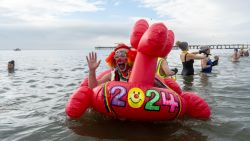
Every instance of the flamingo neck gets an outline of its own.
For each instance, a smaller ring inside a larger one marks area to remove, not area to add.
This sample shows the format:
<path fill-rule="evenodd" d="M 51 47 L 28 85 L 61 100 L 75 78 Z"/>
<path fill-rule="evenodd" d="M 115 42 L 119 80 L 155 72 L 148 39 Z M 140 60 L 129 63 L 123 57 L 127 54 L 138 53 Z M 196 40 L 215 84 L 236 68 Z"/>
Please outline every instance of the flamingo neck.
<path fill-rule="evenodd" d="M 143 54 L 140 52 L 138 52 L 132 70 L 130 77 L 129 82 L 139 84 L 149 85 L 153 86 L 154 82 L 155 75 L 157 62 L 157 57 L 148 56 Z"/>

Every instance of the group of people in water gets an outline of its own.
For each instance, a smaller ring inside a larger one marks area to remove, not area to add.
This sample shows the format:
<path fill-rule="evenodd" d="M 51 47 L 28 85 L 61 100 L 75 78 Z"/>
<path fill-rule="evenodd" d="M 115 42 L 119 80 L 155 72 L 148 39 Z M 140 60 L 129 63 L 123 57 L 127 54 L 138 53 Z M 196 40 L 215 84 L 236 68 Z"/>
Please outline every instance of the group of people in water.
<path fill-rule="evenodd" d="M 201 72 L 206 73 L 211 73 L 212 71 L 213 66 L 214 66 L 218 65 L 219 57 L 220 56 L 214 56 L 214 60 L 213 62 L 210 58 L 210 47 L 208 46 L 201 46 L 199 51 L 195 52 L 193 52 L 189 53 L 188 43 L 186 42 L 177 42 L 176 44 L 182 51 L 181 55 L 180 53 L 180 58 L 182 62 L 183 68 L 181 74 L 185 76 L 190 75 L 194 75 L 194 68 L 193 66 L 194 60 L 201 60 Z"/>
<path fill-rule="evenodd" d="M 89 54 L 86 58 L 88 64 L 89 70 L 89 76 L 88 83 L 90 88 L 93 88 L 102 83 L 104 83 L 108 81 L 128 81 L 133 64 L 136 54 L 136 50 L 133 49 L 122 43 L 117 45 L 115 49 L 110 54 L 106 59 L 106 63 L 111 67 L 112 71 L 104 76 L 100 79 L 96 79 L 96 70 L 100 64 L 100 60 L 97 60 L 97 54 L 94 52 L 89 53 Z M 189 53 L 188 43 L 186 42 L 177 42 L 176 44 L 182 51 L 180 55 L 180 58 L 182 62 L 183 68 L 181 74 L 186 76 L 187 75 L 194 75 L 194 68 L 193 66 L 194 60 L 201 60 L 201 72 L 206 73 L 211 73 L 212 71 L 213 66 L 214 66 L 218 65 L 219 57 L 220 56 L 214 56 L 214 60 L 213 62 L 210 58 L 210 47 L 208 46 L 201 46 L 200 50 L 196 52 L 193 52 Z M 178 70 L 177 68 L 171 69 L 169 67 L 166 58 L 158 58 L 158 61 L 156 71 L 157 76 L 162 78 L 169 77 L 173 76 L 177 74 Z"/>
<path fill-rule="evenodd" d="M 127 46 L 126 44 L 120 43 L 116 47 L 110 54 L 106 59 L 106 63 L 111 67 L 112 71 L 104 76 L 99 80 L 96 79 L 96 70 L 101 62 L 97 60 L 97 55 L 95 52 L 91 52 L 86 58 L 88 64 L 89 72 L 89 88 L 93 88 L 102 83 L 113 80 L 118 81 L 128 81 L 130 73 L 132 69 L 133 64 L 136 54 L 136 50 Z M 211 73 L 214 66 L 218 65 L 219 60 L 219 56 L 214 56 L 213 62 L 210 58 L 210 46 L 201 46 L 199 51 L 193 52 L 189 52 L 188 42 L 183 42 L 177 41 L 176 44 L 181 50 L 180 59 L 182 63 L 183 68 L 181 72 L 182 75 L 186 76 L 190 75 L 194 75 L 194 69 L 193 65 L 195 60 L 201 60 L 201 72 L 206 73 Z M 164 78 L 167 77 L 171 77 L 177 74 L 178 70 L 177 68 L 170 69 L 167 62 L 167 57 L 163 58 L 158 58 L 158 61 L 156 71 L 157 76 Z M 233 62 L 239 62 L 240 57 L 249 56 L 248 50 L 244 50 L 244 48 L 240 48 L 240 50 L 234 48 L 234 52 L 231 58 Z M 15 69 L 15 62 L 16 61 L 12 60 L 8 62 L 8 66 L 7 68 L 9 73 L 13 73 Z"/>
<path fill-rule="evenodd" d="M 234 52 L 231 58 L 232 61 L 235 62 L 239 62 L 241 56 L 242 57 L 247 56 L 245 57 L 249 56 L 249 51 L 248 50 L 244 50 L 243 46 L 242 49 L 241 47 L 239 51 L 236 47 L 236 49 L 234 49 Z"/>

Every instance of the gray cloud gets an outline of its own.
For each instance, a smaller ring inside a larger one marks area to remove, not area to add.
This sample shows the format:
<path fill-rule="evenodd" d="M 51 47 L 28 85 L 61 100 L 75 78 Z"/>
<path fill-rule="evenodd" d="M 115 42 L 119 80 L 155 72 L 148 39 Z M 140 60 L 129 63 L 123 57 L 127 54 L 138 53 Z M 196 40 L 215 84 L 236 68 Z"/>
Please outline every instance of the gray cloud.
<path fill-rule="evenodd" d="M 196 0 L 170 0 L 166 1 L 158 0 L 140 0 L 140 1 L 144 7 L 152 8 L 157 14 L 163 18 L 167 17 L 165 23 L 174 30 L 177 40 L 185 40 L 189 41 L 194 44 L 203 44 L 226 43 L 248 43 L 250 34 L 249 30 L 250 28 L 250 19 L 248 15 L 250 12 L 249 5 L 249 1 L 245 0 L 236 1 L 234 0 Z"/>
<path fill-rule="evenodd" d="M 42 22 L 43 23 L 47 23 L 52 22 L 64 15 L 76 12 L 94 12 L 103 10 L 104 8 L 103 9 L 104 2 L 100 0 L 94 0 L 90 1 L 86 0 L 73 0 L 75 1 L 69 0 L 37 0 L 35 1 L 31 0 L 27 0 L 20 2 L 20 0 L 1 0 L 0 3 L 0 16 L 5 17 L 22 20 L 22 21 L 30 23 L 34 23 L 38 24 Z"/>
<path fill-rule="evenodd" d="M 105 23 L 98 23 L 85 19 L 64 19 L 60 19 L 65 15 L 76 12 L 97 11 L 104 10 L 104 2 L 99 0 L 90 2 L 82 0 L 77 0 L 73 2 L 70 0 L 58 1 L 40 0 L 36 3 L 31 0 L 21 4 L 19 0 L 4 0 L 0 2 L 0 49 L 12 49 L 18 47 L 25 49 L 81 49 L 87 47 L 102 46 L 110 46 L 117 42 L 122 42 L 129 43 L 129 34 L 135 19 L 141 18 L 139 17 L 129 17 L 126 23 L 103 21 Z M 250 31 L 249 5 L 247 0 L 242 0 L 238 1 L 232 0 L 184 0 L 137 0 L 145 7 L 152 9 L 159 17 L 149 21 L 152 23 L 156 21 L 165 22 L 167 26 L 175 32 L 176 40 L 183 40 L 187 41 L 191 44 L 205 44 L 228 43 L 249 43 Z M 56 6 L 59 2 L 61 9 Z M 127 17 L 122 17 L 125 22 Z"/>
<path fill-rule="evenodd" d="M 0 49 L 12 49 L 17 47 L 25 49 L 81 49 L 85 47 L 93 47 L 99 45 L 112 45 L 117 42 L 128 42 L 130 28 L 129 30 L 128 25 L 120 24 L 119 25 L 115 24 L 95 24 L 93 25 L 86 25 L 68 26 L 70 25 L 48 27 L 24 26 L 10 26 L 0 27 Z"/>

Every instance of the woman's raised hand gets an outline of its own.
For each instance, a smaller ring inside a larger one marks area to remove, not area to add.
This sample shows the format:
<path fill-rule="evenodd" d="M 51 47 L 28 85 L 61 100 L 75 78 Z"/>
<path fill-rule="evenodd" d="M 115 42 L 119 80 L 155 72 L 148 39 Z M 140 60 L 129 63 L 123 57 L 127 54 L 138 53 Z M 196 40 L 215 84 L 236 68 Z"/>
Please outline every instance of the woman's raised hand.
<path fill-rule="evenodd" d="M 86 56 L 86 58 L 88 65 L 90 71 L 95 71 L 98 67 L 101 61 L 100 59 L 97 63 L 97 56 L 96 52 L 90 52 L 88 56 Z"/>

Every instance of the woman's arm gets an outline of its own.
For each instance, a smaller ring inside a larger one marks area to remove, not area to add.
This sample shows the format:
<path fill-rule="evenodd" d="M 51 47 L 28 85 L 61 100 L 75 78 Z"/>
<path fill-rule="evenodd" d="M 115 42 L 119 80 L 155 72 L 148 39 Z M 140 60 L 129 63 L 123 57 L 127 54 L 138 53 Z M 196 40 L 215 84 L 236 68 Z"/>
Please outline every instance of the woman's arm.
<path fill-rule="evenodd" d="M 206 55 L 202 54 L 187 54 L 187 60 L 194 59 L 198 60 L 206 58 Z"/>
<path fill-rule="evenodd" d="M 166 60 L 163 60 L 161 66 L 161 68 L 163 71 L 167 76 L 171 76 L 175 74 L 175 72 L 169 69 L 169 67 Z"/>
<path fill-rule="evenodd" d="M 106 74 L 101 78 L 102 79 L 97 80 L 97 86 L 101 84 L 106 82 L 111 81 L 111 72 Z"/>
<path fill-rule="evenodd" d="M 98 84 L 96 77 L 96 69 L 97 69 L 99 65 L 101 60 L 100 59 L 97 63 L 97 54 L 95 52 L 91 52 L 90 54 L 89 52 L 89 56 L 86 56 L 87 63 L 88 63 L 89 72 L 88 83 L 90 89 L 91 87 L 91 89 L 97 86 Z"/>
<path fill-rule="evenodd" d="M 198 51 L 194 51 L 196 52 L 191 52 L 191 54 L 200 54 L 200 52 Z"/>

